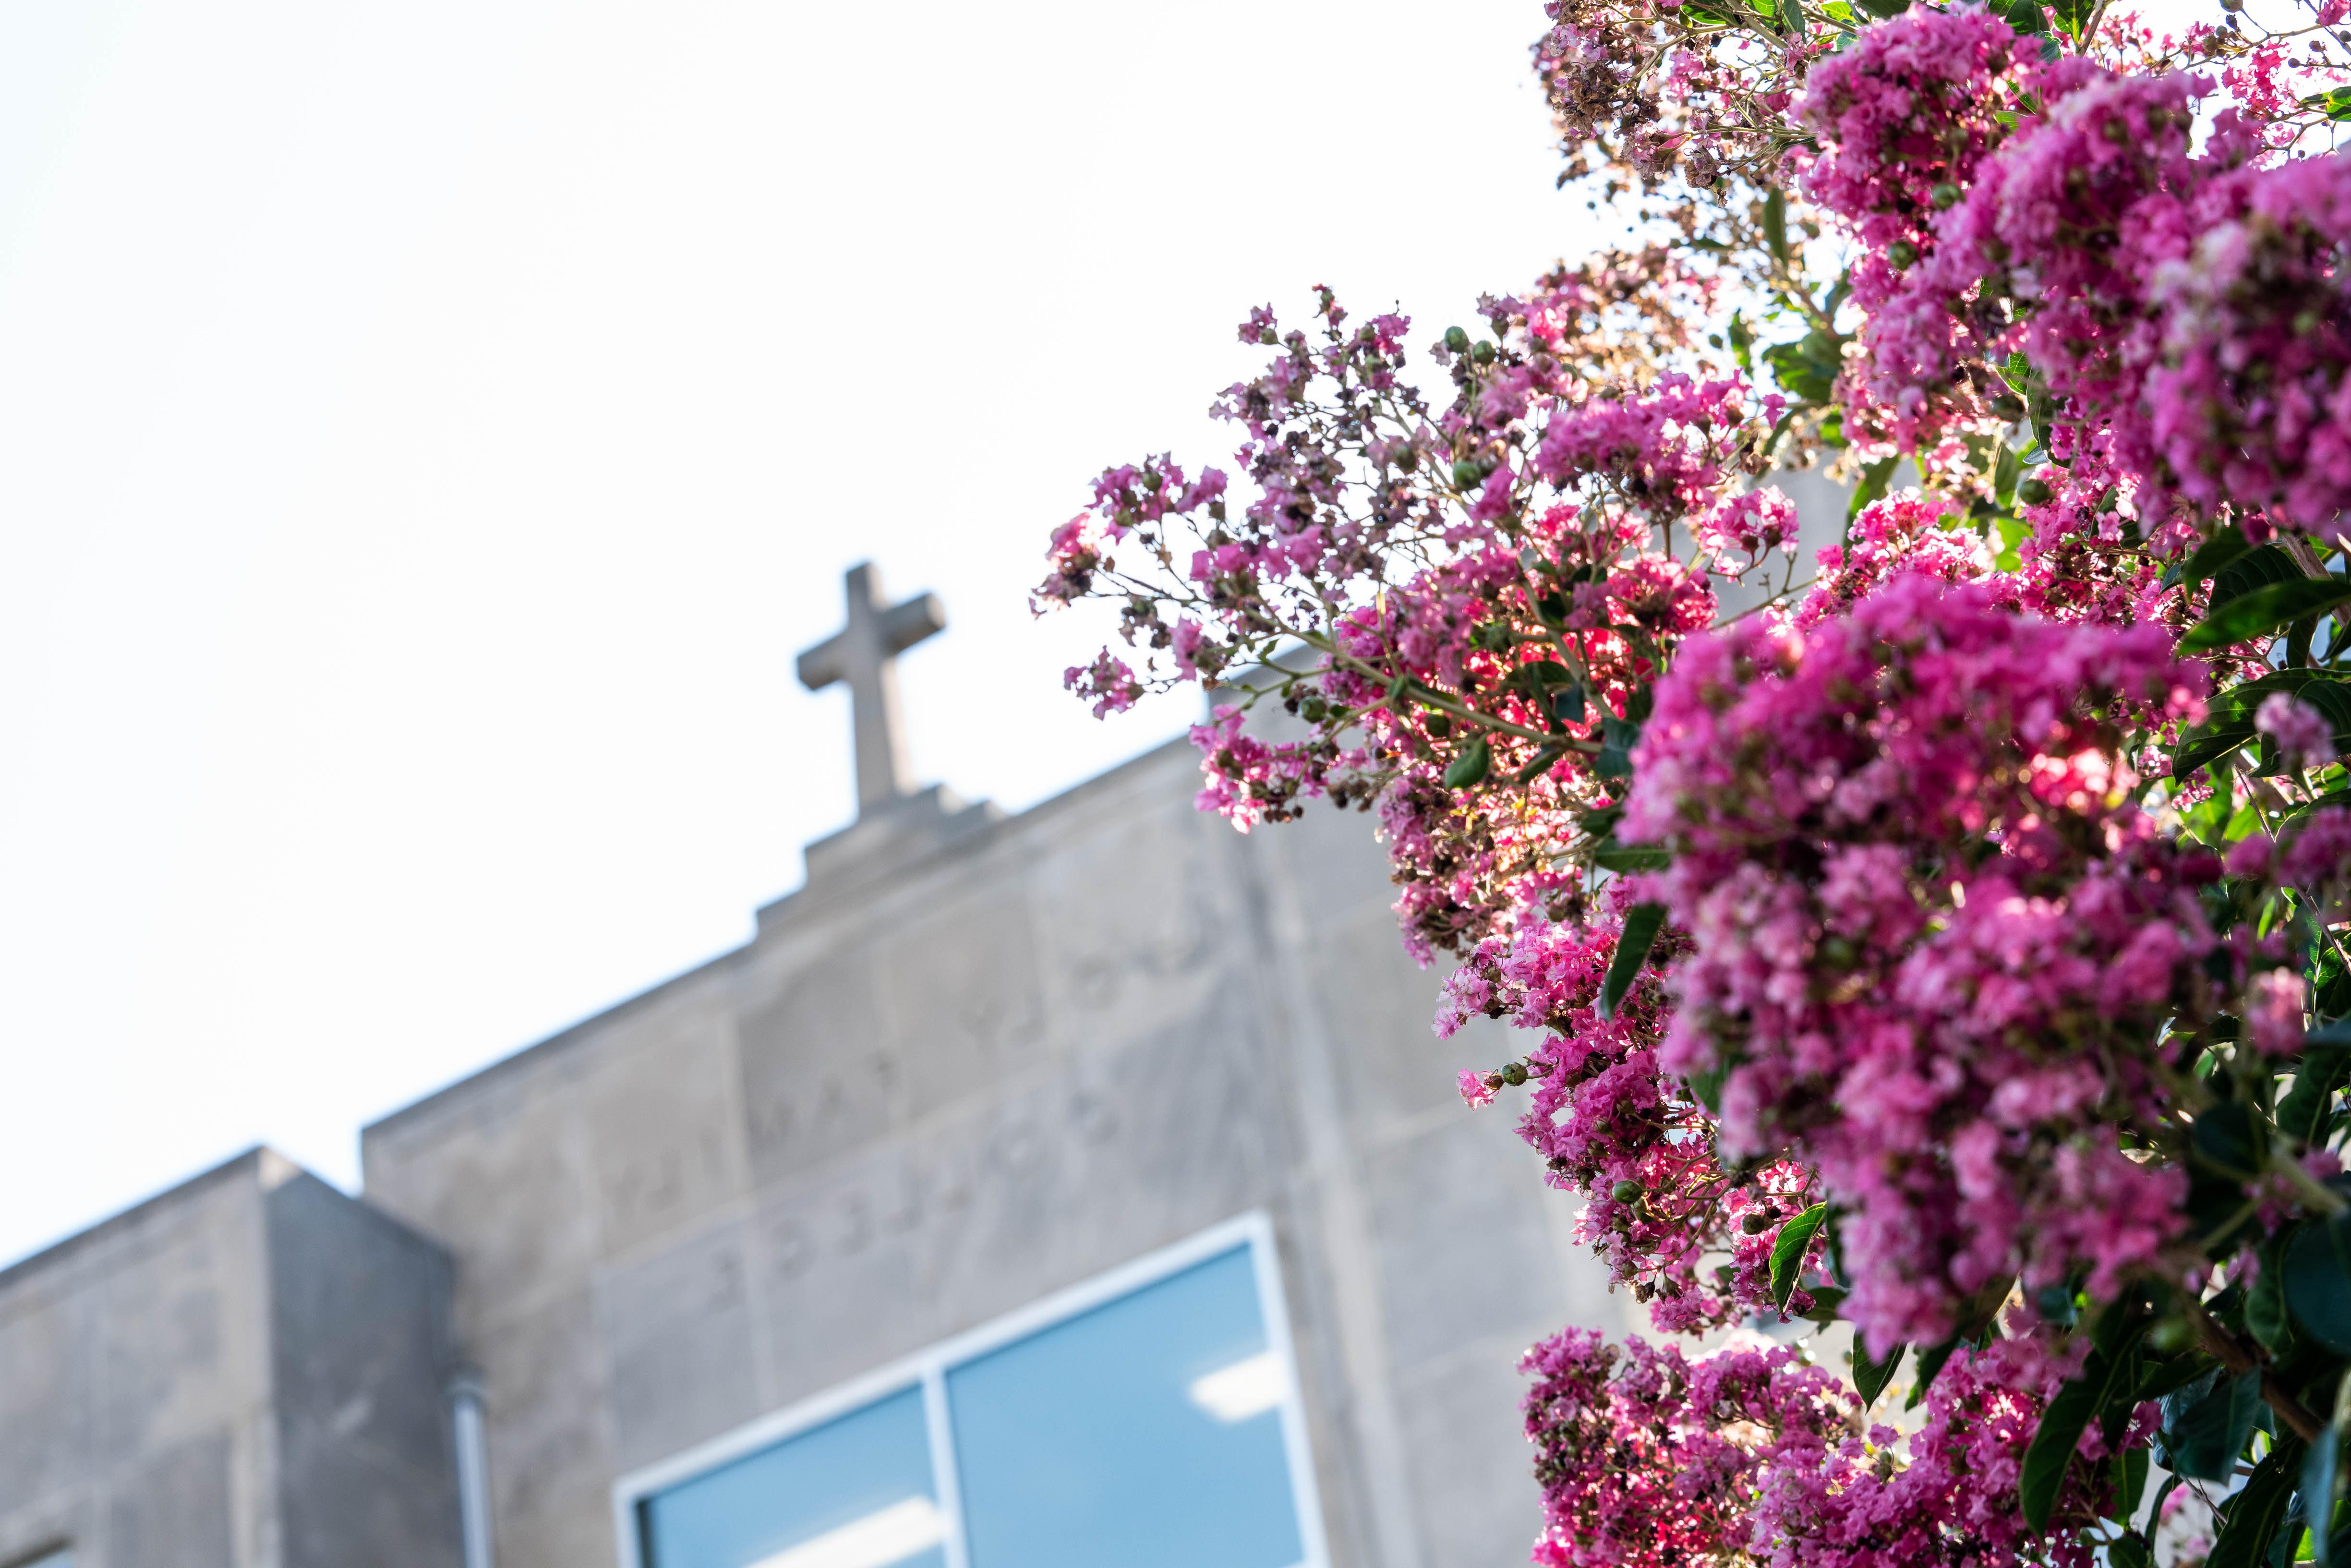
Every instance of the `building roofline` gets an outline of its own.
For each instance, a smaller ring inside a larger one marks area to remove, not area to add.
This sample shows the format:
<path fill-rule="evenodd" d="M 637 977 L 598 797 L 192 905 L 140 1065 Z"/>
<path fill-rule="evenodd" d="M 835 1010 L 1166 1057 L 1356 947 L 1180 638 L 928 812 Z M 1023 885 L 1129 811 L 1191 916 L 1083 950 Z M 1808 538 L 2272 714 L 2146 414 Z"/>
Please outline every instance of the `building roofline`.
<path fill-rule="evenodd" d="M 820 892 L 805 907 L 784 915 L 784 924 L 796 924 L 837 906 L 841 897 L 869 897 L 883 889 L 924 873 L 948 858 L 974 855 L 1011 835 L 1041 824 L 1086 798 L 1110 789 L 1127 777 L 1144 771 L 1170 754 L 1189 749 L 1188 738 L 1179 736 L 1158 744 L 1014 815 L 977 828 L 874 876 L 842 889 L 839 897 Z M 363 1148 L 368 1139 L 436 1109 L 465 1092 L 507 1076 L 563 1050 L 590 1031 L 625 1017 L 710 971 L 741 961 L 758 943 L 754 940 L 737 946 L 494 1061 L 362 1125 L 360 1134 Z M 807 884 L 780 897 L 807 897 Z"/>
<path fill-rule="evenodd" d="M 272 1160 L 285 1166 L 287 1174 L 305 1174 L 299 1165 L 265 1145 L 256 1145 L 144 1199 L 139 1201 L 0 1269 L 0 1292 L 4 1292 L 33 1274 L 55 1265 L 94 1243 L 135 1228 L 163 1209 L 194 1197 L 202 1191 L 248 1173 L 260 1180 L 267 1174 L 264 1168 Z"/>

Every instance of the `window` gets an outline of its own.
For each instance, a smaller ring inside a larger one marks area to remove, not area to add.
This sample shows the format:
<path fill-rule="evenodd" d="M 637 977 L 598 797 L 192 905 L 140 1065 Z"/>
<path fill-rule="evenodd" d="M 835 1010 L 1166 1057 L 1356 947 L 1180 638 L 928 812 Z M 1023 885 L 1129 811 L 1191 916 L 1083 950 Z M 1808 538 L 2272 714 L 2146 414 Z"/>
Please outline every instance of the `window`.
<path fill-rule="evenodd" d="M 626 1568 L 1322 1568 L 1323 1554 L 1269 1227 L 1250 1215 L 622 1482 L 614 1491 Z"/>

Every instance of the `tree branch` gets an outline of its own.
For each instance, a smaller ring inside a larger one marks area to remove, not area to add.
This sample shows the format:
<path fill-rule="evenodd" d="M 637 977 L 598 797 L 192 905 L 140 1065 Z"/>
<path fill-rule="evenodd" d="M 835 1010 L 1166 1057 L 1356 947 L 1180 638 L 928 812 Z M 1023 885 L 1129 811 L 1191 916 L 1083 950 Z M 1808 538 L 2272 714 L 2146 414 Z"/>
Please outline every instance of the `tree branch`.
<path fill-rule="evenodd" d="M 2189 1315 L 2196 1326 L 2203 1347 L 2217 1357 L 2233 1376 L 2260 1368 L 2262 1396 L 2278 1416 L 2306 1443 L 2314 1443 L 2322 1434 L 2324 1424 L 2304 1406 L 2279 1384 L 2273 1374 L 2193 1298 L 2185 1299 Z"/>

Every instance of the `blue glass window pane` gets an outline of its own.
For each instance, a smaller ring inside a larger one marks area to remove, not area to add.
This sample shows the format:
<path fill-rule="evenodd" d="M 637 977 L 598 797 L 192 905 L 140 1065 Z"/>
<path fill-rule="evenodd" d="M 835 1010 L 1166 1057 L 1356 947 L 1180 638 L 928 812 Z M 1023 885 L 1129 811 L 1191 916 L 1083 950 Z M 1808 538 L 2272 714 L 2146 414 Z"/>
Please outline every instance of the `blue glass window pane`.
<path fill-rule="evenodd" d="M 1248 1249 L 1243 1247 L 948 1371 L 948 1399 L 971 1568 L 1290 1568 L 1304 1557 L 1280 1422 L 1287 1375 L 1270 1351 Z"/>
<path fill-rule="evenodd" d="M 921 1391 L 916 1387 L 810 1430 L 650 1498 L 639 1506 L 646 1568 L 944 1568 L 945 1519 L 936 1505 Z"/>

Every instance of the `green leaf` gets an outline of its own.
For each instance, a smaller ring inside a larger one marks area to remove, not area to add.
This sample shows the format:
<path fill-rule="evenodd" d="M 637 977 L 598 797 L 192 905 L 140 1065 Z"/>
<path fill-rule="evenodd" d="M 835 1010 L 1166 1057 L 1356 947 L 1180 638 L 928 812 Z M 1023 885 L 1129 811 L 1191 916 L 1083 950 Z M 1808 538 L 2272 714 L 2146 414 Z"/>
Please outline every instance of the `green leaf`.
<path fill-rule="evenodd" d="M 2052 0 L 2049 11 L 2069 38 L 2079 41 L 2082 28 L 2095 7 L 2094 0 Z"/>
<path fill-rule="evenodd" d="M 1633 772 L 1629 753 L 1641 733 L 1640 725 L 1608 715 L 1602 719 L 1603 748 L 1593 762 L 1593 773 L 1604 779 L 1629 779 Z"/>
<path fill-rule="evenodd" d="M 2291 1322 L 2283 1291 L 2283 1260 L 2281 1249 L 2273 1244 L 2261 1248 L 2261 1270 L 2246 1299 L 2246 1324 L 2248 1332 L 2269 1351 L 2282 1354 L 2287 1349 L 2292 1334 Z"/>
<path fill-rule="evenodd" d="M 1805 403 L 1826 403 L 1833 398 L 1837 367 L 1825 364 L 1819 357 L 1807 351 L 1805 340 L 1769 346 L 1761 354 L 1777 382 L 1787 393 Z"/>
<path fill-rule="evenodd" d="M 2047 31 L 2046 20 L 2041 5 L 2034 0 L 2011 0 L 2011 4 L 1996 7 L 2017 33 L 2027 35 L 2045 35 Z"/>
<path fill-rule="evenodd" d="M 2153 1568 L 2152 1551 L 2145 1538 L 2135 1533 L 2127 1533 L 2107 1545 L 2107 1568 Z"/>
<path fill-rule="evenodd" d="M 1766 244 L 1775 257 L 1786 262 L 1790 255 L 1786 229 L 1786 204 L 1783 193 L 1774 188 L 1766 197 L 1761 216 L 1761 223 Z"/>
<path fill-rule="evenodd" d="M 2351 580 L 2332 576 L 2269 584 L 2239 596 L 2190 629 L 2178 644 L 2182 653 L 2200 653 L 2228 647 L 2273 632 L 2303 617 L 2325 612 L 2351 601 Z"/>
<path fill-rule="evenodd" d="M 1924 1399 L 1936 1376 L 1960 1343 L 1961 1336 L 1957 1334 L 1920 1354 L 1911 1394 L 1904 1405 L 1906 1409 L 1916 1408 Z"/>
<path fill-rule="evenodd" d="M 2208 603 L 2208 613 L 2261 587 L 2304 580 L 2304 574 L 2290 554 L 2278 546 L 2264 546 L 2236 557 L 2214 574 L 2211 591 Z"/>
<path fill-rule="evenodd" d="M 1805 1254 L 1827 1216 L 1826 1204 L 1816 1204 L 1783 1223 L 1771 1254 L 1771 1289 L 1775 1305 L 1784 1312 L 1800 1277 Z"/>
<path fill-rule="evenodd" d="M 1593 854 L 1593 863 L 1603 869 L 1618 873 L 1635 872 L 1662 869 L 1670 864 L 1672 858 L 1670 851 L 1662 846 L 1646 844 L 1624 844 L 1612 838 L 1595 846 Z"/>
<path fill-rule="evenodd" d="M 1613 1018 L 1617 1005 L 1630 989 L 1664 925 L 1667 911 L 1661 903 L 1643 903 L 1634 905 L 1627 913 L 1600 992 L 1599 1009 L 1602 1018 Z"/>
<path fill-rule="evenodd" d="M 2285 1294 L 2295 1320 L 2337 1354 L 2351 1354 L 2351 1209 L 2305 1224 L 2286 1251 Z"/>
<path fill-rule="evenodd" d="M 2163 1398 L 2158 1440 L 2161 1463 L 2173 1472 L 2194 1479 L 2223 1480 L 2231 1474 L 2262 1407 L 2259 1370 L 2231 1377 L 2216 1366 L 2194 1382 Z"/>
<path fill-rule="evenodd" d="M 2226 1516 L 2204 1568 L 2252 1568 L 2263 1559 L 2288 1508 L 2303 1458 L 2301 1439 L 2290 1437 L 2282 1438 L 2225 1507 Z"/>
<path fill-rule="evenodd" d="M 2329 90 L 2307 96 L 2301 100 L 2303 106 L 2322 110 L 2328 120 L 2335 121 L 2351 121 L 2351 87 L 2337 87 Z"/>
<path fill-rule="evenodd" d="M 1868 505 L 1884 497 L 1887 490 L 1892 474 L 1899 460 L 1899 455 L 1895 454 L 1865 465 L 1848 506 L 1847 519 L 1848 524 Z"/>
<path fill-rule="evenodd" d="M 2129 1356 L 2093 1351 L 2080 1376 L 2066 1383 L 2043 1410 L 2040 1425 L 2023 1459 L 2019 1486 L 2022 1511 L 2028 1523 L 2036 1531 L 2046 1529 L 2068 1467 L 2085 1430 L 2121 1385 Z"/>
<path fill-rule="evenodd" d="M 2304 1051 L 2295 1071 L 2293 1089 L 2279 1102 L 2274 1120 L 2283 1134 L 2305 1145 L 2319 1142 L 2330 1120 L 2334 1094 L 2351 1075 L 2351 1050 L 2340 1045 L 2314 1043 L 2324 1030 L 2307 1036 Z M 2340 1030 L 2346 1020 L 2338 1020 L 2326 1028 Z"/>
<path fill-rule="evenodd" d="M 2021 545 L 2029 531 L 2029 526 L 2020 518 L 2003 516 L 1995 519 L 1995 525 L 2003 547 L 1995 554 L 1994 564 L 2001 571 L 2014 571 L 2022 569 Z"/>
<path fill-rule="evenodd" d="M 2016 454 L 2003 441 L 2000 444 L 1994 467 L 1992 485 L 1993 498 L 2000 509 L 2006 510 L 2011 507 L 2014 491 L 2021 476 L 2021 467 Z"/>
<path fill-rule="evenodd" d="M 2191 588 L 2214 575 L 2223 567 L 2252 549 L 2241 529 L 2231 524 L 2205 541 L 2187 559 L 2180 579 Z"/>
<path fill-rule="evenodd" d="M 2218 1364 L 2213 1358 L 2198 1352 L 2190 1352 L 2166 1362 L 2158 1362 L 2150 1366 L 2135 1394 L 2137 1401 L 2158 1399 L 2200 1380 Z"/>
<path fill-rule="evenodd" d="M 1853 1369 L 1855 1384 L 1865 1411 L 1891 1380 L 1908 1347 L 1907 1343 L 1897 1343 L 1882 1361 L 1870 1361 L 1857 1333 L 1853 1352 Z"/>
<path fill-rule="evenodd" d="M 2126 1526 L 2136 1511 L 2144 1490 L 2149 1469 L 2149 1456 L 2146 1448 L 2131 1448 L 2115 1458 L 2115 1501 L 2107 1515 Z"/>
<path fill-rule="evenodd" d="M 1484 781 L 1490 770 L 1491 752 L 1488 741 L 1481 737 L 1467 747 L 1448 765 L 1443 775 L 1443 782 L 1448 789 L 1462 789 L 1473 788 Z"/>
<path fill-rule="evenodd" d="M 1711 1113 L 1719 1114 L 1722 1087 L 1730 1069 L 1729 1064 L 1719 1064 L 1688 1076 L 1687 1081 L 1694 1096 Z"/>
<path fill-rule="evenodd" d="M 2264 1129 L 2243 1103 L 2231 1101 L 2215 1105 L 2198 1117 L 2190 1135 L 2192 1153 L 2219 1173 L 2250 1181 L 2263 1170 L 2265 1149 Z"/>
<path fill-rule="evenodd" d="M 2276 691 L 2294 692 L 2330 716 L 2348 711 L 2343 702 L 2351 693 L 2318 692 L 2319 685 L 2335 684 L 2332 672 L 2304 668 L 2280 670 L 2221 692 L 2210 705 L 2206 723 L 2184 733 L 2173 757 L 2174 777 L 2184 779 L 2254 738 L 2254 717 L 2261 702 Z M 2351 745 L 2351 724 L 2338 719 L 2337 746 Z"/>
<path fill-rule="evenodd" d="M 2310 1523 L 2314 1561 L 2322 1568 L 2328 1568 L 2331 1557 L 2328 1537 L 2339 1492 L 2339 1477 L 2343 1434 L 2340 1426 L 2329 1425 L 2310 1448 L 2303 1467 L 2300 1486 L 2304 1519 Z"/>
<path fill-rule="evenodd" d="M 1743 320 L 1743 311 L 1735 310 L 1727 329 L 1727 333 L 1732 354 L 1740 370 L 1752 373 L 1751 352 L 1754 338 L 1752 329 Z"/>

